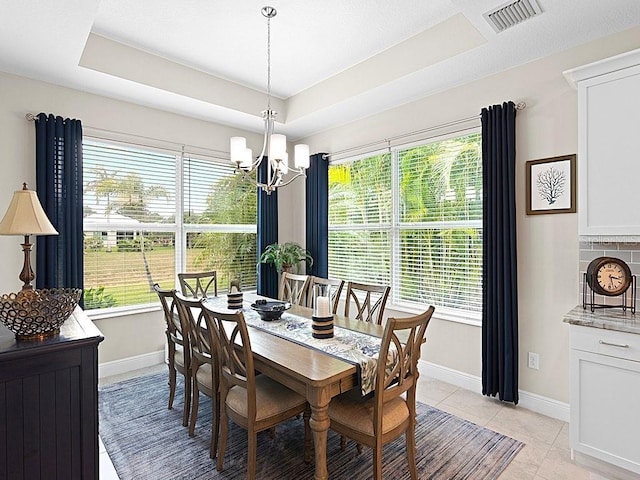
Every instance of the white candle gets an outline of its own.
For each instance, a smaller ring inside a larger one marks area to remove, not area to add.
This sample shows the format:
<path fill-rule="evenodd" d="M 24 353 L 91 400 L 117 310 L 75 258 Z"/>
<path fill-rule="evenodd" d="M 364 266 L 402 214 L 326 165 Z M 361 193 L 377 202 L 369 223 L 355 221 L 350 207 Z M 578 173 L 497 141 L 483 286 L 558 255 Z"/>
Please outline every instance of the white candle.
<path fill-rule="evenodd" d="M 317 303 L 316 308 L 316 314 L 318 318 L 325 318 L 330 316 L 329 299 L 328 297 L 318 296 L 316 300 Z"/>

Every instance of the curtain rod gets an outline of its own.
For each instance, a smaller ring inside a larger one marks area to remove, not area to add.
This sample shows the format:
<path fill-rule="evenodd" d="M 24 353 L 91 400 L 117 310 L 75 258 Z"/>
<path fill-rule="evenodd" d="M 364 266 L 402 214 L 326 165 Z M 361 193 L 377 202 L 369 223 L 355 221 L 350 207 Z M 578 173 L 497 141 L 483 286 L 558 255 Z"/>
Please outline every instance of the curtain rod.
<path fill-rule="evenodd" d="M 211 148 L 185 144 L 164 140 L 159 140 L 154 138 L 111 130 L 97 128 L 90 126 L 82 126 L 95 132 L 99 135 L 87 135 L 102 140 L 114 141 L 113 138 L 99 136 L 100 133 L 107 134 L 113 134 L 121 136 L 139 138 L 143 140 L 149 140 L 153 142 L 165 143 L 165 147 L 148 143 L 138 143 L 130 141 L 125 142 L 140 147 L 157 148 L 164 148 L 169 149 L 169 147 L 181 149 L 185 153 L 205 156 L 223 160 L 228 160 L 229 156 L 229 152 L 216 150 Z M 25 117 L 27 121 L 37 121 L 38 117 L 31 113 L 26 113 Z M 215 154 L 208 153 L 208 154 L 201 151 L 212 152 Z"/>
<path fill-rule="evenodd" d="M 423 129 L 390 137 L 365 144 L 322 155 L 324 160 L 332 156 L 336 156 L 354 151 L 358 151 L 366 148 L 385 144 L 390 146 L 391 142 L 414 136 L 447 127 L 466 123 L 481 118 L 480 114 L 474 116 L 448 122 Z M 526 108 L 526 103 L 522 101 L 516 104 L 516 110 L 522 110 Z"/>
<path fill-rule="evenodd" d="M 414 136 L 447 127 L 466 123 L 478 119 L 481 115 L 479 114 L 474 116 L 448 122 L 423 129 L 387 138 L 361 145 L 325 154 L 321 157 L 324 159 L 342 154 L 360 150 L 378 145 L 386 144 L 390 146 L 391 142 Z M 189 145 L 166 141 L 160 141 L 178 147 L 199 149 L 224 155 L 224 157 L 218 157 L 214 155 L 201 154 L 213 158 L 224 159 L 228 158 L 229 152 L 216 150 L 195 145 Z M 132 134 L 86 126 L 86 128 L 97 132 L 101 132 L 140 138 L 147 140 L 159 141 L 153 138 Z M 25 118 L 29 121 L 37 121 L 39 118 L 31 113 L 26 113 Z M 160 148 L 156 145 L 152 145 L 140 143 L 127 142 L 138 146 L 154 148 Z M 526 108 L 526 103 L 522 101 L 516 104 L 516 110 L 522 110 Z M 199 152 L 186 150 L 186 153 L 199 154 Z M 108 138 L 102 138 L 105 140 L 113 140 Z"/>

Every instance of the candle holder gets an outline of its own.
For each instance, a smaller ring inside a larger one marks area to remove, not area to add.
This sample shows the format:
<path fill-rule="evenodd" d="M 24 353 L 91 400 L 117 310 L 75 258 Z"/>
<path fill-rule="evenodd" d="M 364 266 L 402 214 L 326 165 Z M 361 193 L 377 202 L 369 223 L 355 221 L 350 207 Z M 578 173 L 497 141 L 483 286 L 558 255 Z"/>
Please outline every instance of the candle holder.
<path fill-rule="evenodd" d="M 243 293 L 240 288 L 239 280 L 230 281 L 229 291 L 227 295 L 227 305 L 228 309 L 242 309 L 243 305 Z"/>
<path fill-rule="evenodd" d="M 334 334 L 333 315 L 330 308 L 331 302 L 331 285 L 314 285 L 313 292 L 312 334 L 313 337 L 320 339 L 332 338 Z"/>

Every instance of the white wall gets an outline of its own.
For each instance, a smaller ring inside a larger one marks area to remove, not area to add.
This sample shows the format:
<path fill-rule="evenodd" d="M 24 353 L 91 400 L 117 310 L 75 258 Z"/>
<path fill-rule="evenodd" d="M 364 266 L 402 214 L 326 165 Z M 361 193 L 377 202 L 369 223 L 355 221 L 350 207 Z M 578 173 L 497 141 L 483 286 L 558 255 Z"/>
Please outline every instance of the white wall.
<path fill-rule="evenodd" d="M 640 27 L 616 35 L 546 58 L 401 106 L 389 111 L 303 139 L 311 148 L 311 152 L 331 152 L 477 115 L 483 107 L 509 100 L 526 102 L 526 109 L 517 113 L 516 148 L 519 328 L 519 385 L 522 390 L 562 402 L 568 402 L 568 367 L 569 361 L 568 326 L 562 322 L 563 315 L 578 303 L 578 244 L 576 214 L 565 214 L 526 216 L 525 211 L 525 161 L 577 152 L 577 96 L 563 76 L 564 70 L 640 47 Z M 481 376 L 481 327 L 435 319 L 429 327 L 423 359 L 474 376 Z M 280 223 L 286 220 L 293 225 L 304 224 L 304 217 L 297 220 L 281 201 Z M 526 368 L 528 351 L 540 353 L 540 370 Z M 390 311 L 391 315 L 406 315 L 406 313 Z M 292 227 L 280 227 L 281 234 Z"/>
<path fill-rule="evenodd" d="M 251 143 L 259 144 L 262 140 L 257 135 L 153 109 L 7 74 L 0 73 L 0 143 L 3 147 L 0 162 L 3 173 L 0 177 L 0 209 L 3 213 L 10 201 L 14 190 L 20 189 L 24 180 L 35 189 L 35 124 L 24 119 L 26 113 L 36 114 L 43 112 L 81 120 L 85 130 L 91 128 L 140 136 L 133 141 L 145 142 L 144 137 L 161 141 L 197 146 L 220 151 L 228 151 L 228 138 L 233 135 L 245 135 Z M 164 346 L 164 322 L 159 308 L 156 312 L 97 320 L 96 324 L 105 336 L 105 341 L 99 346 L 99 359 L 101 363 L 163 350 Z M 0 293 L 18 292 L 22 284 L 18 278 L 23 262 L 20 237 L 0 237 L 0 250 L 3 260 L 0 265 Z M 37 251 L 33 252 L 31 261 L 35 265 Z"/>

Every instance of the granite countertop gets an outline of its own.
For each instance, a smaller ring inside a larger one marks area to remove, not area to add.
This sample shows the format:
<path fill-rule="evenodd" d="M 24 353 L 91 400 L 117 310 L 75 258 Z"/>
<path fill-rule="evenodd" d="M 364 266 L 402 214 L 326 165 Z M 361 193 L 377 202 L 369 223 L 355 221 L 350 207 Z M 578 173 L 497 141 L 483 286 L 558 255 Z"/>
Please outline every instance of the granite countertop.
<path fill-rule="evenodd" d="M 564 315 L 564 322 L 570 324 L 610 330 L 640 334 L 640 313 L 632 314 L 630 308 L 625 311 L 621 309 L 596 309 L 593 313 L 588 306 L 585 310 L 580 304 Z"/>

